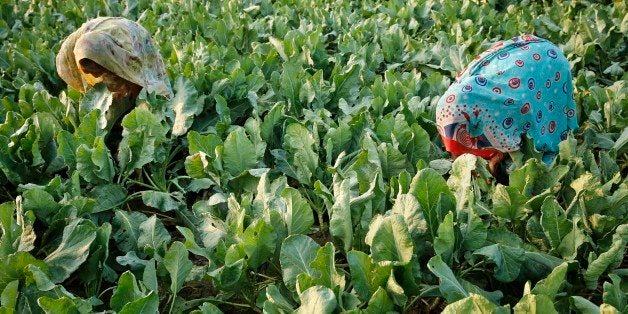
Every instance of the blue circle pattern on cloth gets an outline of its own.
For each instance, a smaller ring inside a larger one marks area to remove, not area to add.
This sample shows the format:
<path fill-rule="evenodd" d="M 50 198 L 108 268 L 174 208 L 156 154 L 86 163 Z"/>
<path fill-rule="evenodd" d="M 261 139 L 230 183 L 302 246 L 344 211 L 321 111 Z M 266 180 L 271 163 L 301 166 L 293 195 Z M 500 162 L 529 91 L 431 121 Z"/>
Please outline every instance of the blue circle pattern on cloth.
<path fill-rule="evenodd" d="M 548 41 L 532 35 L 525 35 L 496 43 L 489 49 L 478 56 L 462 71 L 437 104 L 436 121 L 441 136 L 459 143 L 468 148 L 475 149 L 493 149 L 504 152 L 519 151 L 522 135 L 526 133 L 534 140 L 536 149 L 550 155 L 558 151 L 558 144 L 567 137 L 568 132 L 578 127 L 573 96 L 572 78 L 568 61 L 558 47 Z"/>

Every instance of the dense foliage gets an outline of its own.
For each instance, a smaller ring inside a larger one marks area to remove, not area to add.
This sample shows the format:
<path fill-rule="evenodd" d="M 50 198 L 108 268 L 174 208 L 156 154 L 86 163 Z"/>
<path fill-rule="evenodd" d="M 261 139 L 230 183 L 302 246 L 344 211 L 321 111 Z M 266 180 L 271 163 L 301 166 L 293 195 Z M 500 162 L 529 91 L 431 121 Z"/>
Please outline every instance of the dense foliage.
<path fill-rule="evenodd" d="M 627 312 L 628 271 L 626 262 L 628 190 L 626 175 L 628 128 L 626 85 L 628 17 L 626 1 L 457 1 L 414 0 L 376 1 L 278 1 L 64 0 L 33 1 L 1 0 L 0 5 L 0 183 L 0 227 L 0 313 L 72 313 L 111 310 L 119 313 L 253 311 L 272 313 L 443 311 L 453 313 L 477 310 L 501 312 Z M 452 162 L 442 148 L 434 124 L 434 105 L 457 71 L 492 42 L 529 32 L 559 44 L 572 64 L 580 129 L 560 145 L 560 155 L 548 168 L 527 144 L 525 166 L 511 173 L 508 186 L 497 184 L 488 173 L 486 162 L 468 154 Z M 121 139 L 114 142 L 102 128 L 112 100 L 102 85 L 83 95 L 68 89 L 56 74 L 54 58 L 64 38 L 89 18 L 106 15 L 122 16 L 138 21 L 152 33 L 161 51 L 177 97 L 170 101 L 142 93 L 135 109 L 123 118 Z"/>

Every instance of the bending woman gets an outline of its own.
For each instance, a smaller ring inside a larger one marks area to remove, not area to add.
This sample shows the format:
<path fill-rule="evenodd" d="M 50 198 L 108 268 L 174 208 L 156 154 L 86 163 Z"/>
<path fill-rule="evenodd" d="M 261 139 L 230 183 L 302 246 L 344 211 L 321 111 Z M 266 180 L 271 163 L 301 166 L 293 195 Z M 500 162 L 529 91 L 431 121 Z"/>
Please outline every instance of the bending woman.
<path fill-rule="evenodd" d="M 494 176 L 498 165 L 509 152 L 513 156 L 520 148 L 523 134 L 528 134 L 534 141 L 536 149 L 544 153 L 543 160 L 549 164 L 558 150 L 559 141 L 566 139 L 568 132 L 578 127 L 573 96 L 572 78 L 568 61 L 559 49 L 550 42 L 532 35 L 525 35 L 496 43 L 489 49 L 478 56 L 461 72 L 437 104 L 436 119 L 438 129 L 446 149 L 455 157 L 465 153 L 470 153 L 489 160 L 490 169 Z"/>
<path fill-rule="evenodd" d="M 56 58 L 57 71 L 60 77 L 74 89 L 84 92 L 96 84 L 102 82 L 114 94 L 114 98 L 121 98 L 128 97 L 134 99 L 139 93 L 142 88 L 168 98 L 172 97 L 172 92 L 162 59 L 149 34 L 141 25 L 127 19 L 116 17 L 101 17 L 89 21 L 84 24 L 64 41 Z"/>

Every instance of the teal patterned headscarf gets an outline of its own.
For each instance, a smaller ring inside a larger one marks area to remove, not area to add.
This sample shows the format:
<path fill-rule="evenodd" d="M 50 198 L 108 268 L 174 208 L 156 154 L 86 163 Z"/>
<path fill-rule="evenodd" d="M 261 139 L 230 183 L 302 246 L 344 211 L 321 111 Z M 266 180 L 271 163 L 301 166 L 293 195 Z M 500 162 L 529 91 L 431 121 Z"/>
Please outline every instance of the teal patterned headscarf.
<path fill-rule="evenodd" d="M 566 139 L 568 132 L 578 127 L 573 94 L 572 78 L 568 61 L 558 47 L 547 41 L 532 35 L 524 35 L 497 43 L 474 59 L 465 70 L 458 74 L 455 81 L 438 102 L 436 116 L 437 126 L 447 150 L 456 156 L 465 153 L 472 153 L 488 159 L 497 152 L 512 152 L 520 149 L 522 135 L 527 134 L 534 140 L 536 149 L 545 153 L 547 162 L 558 150 L 559 141 Z"/>

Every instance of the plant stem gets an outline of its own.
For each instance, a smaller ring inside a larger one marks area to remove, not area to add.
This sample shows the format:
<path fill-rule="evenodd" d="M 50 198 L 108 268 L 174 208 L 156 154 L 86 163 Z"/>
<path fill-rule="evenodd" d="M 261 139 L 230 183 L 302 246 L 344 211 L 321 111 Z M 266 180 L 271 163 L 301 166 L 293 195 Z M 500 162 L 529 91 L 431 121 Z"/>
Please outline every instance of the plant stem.
<path fill-rule="evenodd" d="M 569 215 L 571 211 L 577 202 L 580 196 L 580 192 L 578 192 L 574 197 L 571 202 L 567 208 L 565 212 L 566 217 L 569 217 Z"/>
<path fill-rule="evenodd" d="M 404 308 L 404 312 L 407 312 L 409 308 L 410 309 L 413 306 L 415 302 L 419 300 L 420 296 L 420 295 L 421 294 L 417 295 L 413 298 L 411 302 L 407 304 Z"/>
<path fill-rule="evenodd" d="M 153 186 L 136 180 L 130 179 L 129 178 L 129 182 L 130 182 L 137 185 L 144 187 L 149 188 L 153 190 L 157 189 L 159 189 Z"/>

